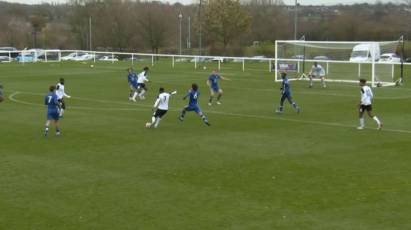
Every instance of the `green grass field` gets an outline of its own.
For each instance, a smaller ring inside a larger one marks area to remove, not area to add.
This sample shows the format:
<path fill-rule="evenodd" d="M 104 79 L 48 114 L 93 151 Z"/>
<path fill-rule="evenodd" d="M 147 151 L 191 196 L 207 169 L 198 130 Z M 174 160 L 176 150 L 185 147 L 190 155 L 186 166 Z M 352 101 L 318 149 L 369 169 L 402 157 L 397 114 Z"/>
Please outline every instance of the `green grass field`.
<path fill-rule="evenodd" d="M 97 63 L 93 69 L 90 64 L 70 63 L 0 64 L 0 82 L 4 85 L 7 100 L 0 104 L 0 229 L 10 230 L 35 229 L 77 230 L 150 229 L 242 229 L 364 230 L 411 229 L 411 106 L 411 86 L 375 88 L 374 110 L 384 123 L 384 130 L 378 132 L 374 122 L 367 117 L 365 130 L 356 131 L 359 90 L 358 85 L 330 83 L 326 89 L 321 89 L 318 83 L 311 90 L 304 81 L 292 81 L 293 97 L 303 110 L 298 116 L 287 103 L 285 114 L 279 115 L 273 113 L 280 96 L 279 87 L 265 65 L 257 63 L 241 73 L 241 63 L 233 63 L 223 66 L 221 74 L 233 80 L 220 83 L 225 92 L 221 106 L 207 106 L 208 92 L 205 83 L 213 63 L 206 69 L 194 70 L 192 64 L 178 64 L 173 70 L 168 63 L 159 62 L 152 68 L 147 99 L 136 103 L 129 102 L 126 72 L 127 63 Z M 49 86 L 55 84 L 61 76 L 66 79 L 66 92 L 73 96 L 66 100 L 68 108 L 62 121 L 62 137 L 43 136 L 46 109 L 42 103 Z M 194 113 L 188 113 L 184 122 L 177 121 L 179 111 L 187 102 L 180 99 L 193 82 L 200 83 L 200 105 L 213 126 L 206 127 Z M 157 129 L 145 129 L 144 124 L 151 119 L 151 108 L 160 86 L 180 93 L 170 100 L 171 109 Z M 141 69 L 144 63 L 140 62 L 134 67 Z"/>

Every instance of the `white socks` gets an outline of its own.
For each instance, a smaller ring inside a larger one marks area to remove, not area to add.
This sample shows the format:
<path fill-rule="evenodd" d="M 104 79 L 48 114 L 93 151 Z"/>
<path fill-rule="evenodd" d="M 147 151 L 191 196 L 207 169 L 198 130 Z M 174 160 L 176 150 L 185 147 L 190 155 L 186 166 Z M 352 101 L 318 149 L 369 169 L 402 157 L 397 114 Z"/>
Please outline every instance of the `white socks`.
<path fill-rule="evenodd" d="M 160 122 L 161 118 L 158 117 L 154 125 L 154 128 L 157 128 Z"/>
<path fill-rule="evenodd" d="M 374 116 L 373 119 L 380 127 L 381 123 L 377 116 Z"/>
<path fill-rule="evenodd" d="M 364 127 L 365 125 L 365 119 L 363 118 L 361 118 L 359 119 L 360 123 L 360 127 Z"/>

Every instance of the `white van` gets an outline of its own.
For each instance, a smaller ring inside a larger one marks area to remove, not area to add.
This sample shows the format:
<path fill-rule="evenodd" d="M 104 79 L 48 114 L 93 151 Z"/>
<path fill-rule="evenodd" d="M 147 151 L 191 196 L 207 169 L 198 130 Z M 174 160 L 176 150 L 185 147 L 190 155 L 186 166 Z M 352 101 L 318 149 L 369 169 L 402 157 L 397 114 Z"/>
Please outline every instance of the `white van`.
<path fill-rule="evenodd" d="M 369 43 L 365 43 L 359 44 L 355 46 L 354 47 L 351 54 L 350 61 L 353 62 L 371 62 L 372 60 L 377 61 L 380 59 L 380 48 L 379 43 L 375 42 L 371 42 Z"/>

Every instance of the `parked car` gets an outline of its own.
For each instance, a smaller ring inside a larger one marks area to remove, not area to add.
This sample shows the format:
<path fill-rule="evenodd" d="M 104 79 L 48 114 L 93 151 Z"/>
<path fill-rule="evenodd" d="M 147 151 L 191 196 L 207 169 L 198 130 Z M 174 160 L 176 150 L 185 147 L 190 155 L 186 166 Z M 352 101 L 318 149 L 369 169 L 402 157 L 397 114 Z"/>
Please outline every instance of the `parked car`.
<path fill-rule="evenodd" d="M 25 54 L 23 55 L 19 54 L 16 58 L 15 60 L 19 62 L 33 62 L 35 59 L 33 54 Z"/>
<path fill-rule="evenodd" d="M 72 52 L 74 53 L 71 53 L 65 56 L 61 57 L 61 60 L 65 61 L 70 60 L 75 60 L 73 59 L 79 56 L 84 55 L 84 53 Z"/>
<path fill-rule="evenodd" d="M 393 53 L 385 53 L 381 55 L 380 58 L 379 62 L 386 63 L 400 63 L 401 61 L 401 59 L 397 54 Z"/>
<path fill-rule="evenodd" d="M 379 43 L 375 42 L 370 42 L 368 43 L 362 43 L 355 46 L 353 48 L 350 58 L 350 62 L 369 62 L 373 60 L 378 61 L 380 57 L 380 47 Z"/>
<path fill-rule="evenodd" d="M 301 59 L 301 60 L 305 58 L 304 55 L 294 55 L 290 58 L 293 59 Z"/>
<path fill-rule="evenodd" d="M 18 54 L 17 49 L 13 47 L 0 47 L 0 57 L 5 57 L 3 56 L 9 57 L 9 54 L 11 58 L 15 58 Z M 7 60 L 8 62 L 8 59 Z"/>
<path fill-rule="evenodd" d="M 3 62 L 9 62 L 10 61 L 9 56 L 0 56 L 0 63 Z"/>
<path fill-rule="evenodd" d="M 322 55 L 320 56 L 316 56 L 312 59 L 317 60 L 328 60 L 330 59 L 326 56 Z"/>
<path fill-rule="evenodd" d="M 196 57 L 190 60 L 192 61 L 189 62 L 210 62 L 210 59 L 209 59 L 202 57 Z"/>
<path fill-rule="evenodd" d="M 190 60 L 186 58 L 177 58 L 176 57 L 175 62 L 187 62 Z"/>
<path fill-rule="evenodd" d="M 118 61 L 118 58 L 115 56 L 110 55 L 106 55 L 101 57 L 97 60 L 102 61 L 113 61 L 111 62 L 115 61 Z"/>
<path fill-rule="evenodd" d="M 222 57 L 215 57 L 210 60 L 215 61 L 217 61 L 224 62 L 224 58 Z"/>
<path fill-rule="evenodd" d="M 78 56 L 72 59 L 75 61 L 86 61 L 93 60 L 94 58 L 94 56 L 95 55 L 86 53 L 80 56 Z"/>

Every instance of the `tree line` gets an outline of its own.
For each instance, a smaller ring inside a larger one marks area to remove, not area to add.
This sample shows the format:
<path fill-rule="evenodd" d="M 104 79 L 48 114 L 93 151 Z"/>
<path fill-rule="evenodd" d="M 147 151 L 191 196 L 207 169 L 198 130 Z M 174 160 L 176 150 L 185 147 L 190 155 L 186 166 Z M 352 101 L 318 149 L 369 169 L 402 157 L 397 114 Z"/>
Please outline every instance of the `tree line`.
<path fill-rule="evenodd" d="M 180 42 L 183 54 L 238 55 L 263 55 L 272 56 L 274 51 L 272 46 L 275 40 L 283 40 L 294 39 L 295 6 L 285 6 L 281 0 L 251 0 L 247 1 L 231 0 L 203 0 L 200 9 L 200 4 L 183 5 L 178 3 L 174 4 L 163 3 L 159 1 L 103 0 L 71 0 L 66 4 L 52 4 L 30 5 L 0 2 L 0 46 L 12 46 L 21 49 L 26 47 L 37 48 L 75 49 L 167 53 L 180 53 Z M 407 39 L 411 37 L 411 1 L 406 0 L 401 4 L 386 3 L 326 6 L 297 6 L 297 38 L 305 35 L 306 40 L 366 41 L 397 40 L 401 34 Z"/>

